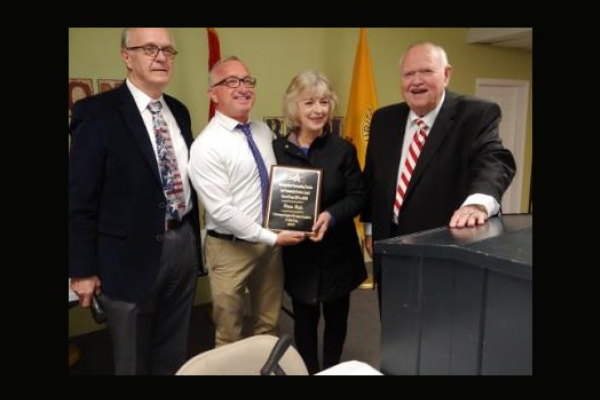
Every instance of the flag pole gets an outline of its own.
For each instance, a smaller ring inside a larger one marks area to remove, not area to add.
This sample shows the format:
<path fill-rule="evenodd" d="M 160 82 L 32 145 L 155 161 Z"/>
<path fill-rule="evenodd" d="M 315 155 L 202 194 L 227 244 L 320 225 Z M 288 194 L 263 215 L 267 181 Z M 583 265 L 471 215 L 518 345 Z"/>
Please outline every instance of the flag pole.
<path fill-rule="evenodd" d="M 372 114 L 377 108 L 377 100 L 376 91 L 371 62 L 370 52 L 368 45 L 366 28 L 360 28 L 359 37 L 350 89 L 348 105 L 344 126 L 344 137 L 354 144 L 361 169 L 364 169 L 365 160 L 370 131 L 370 126 Z M 355 219 L 355 225 L 364 255 L 364 234 L 362 224 L 358 216 Z M 373 288 L 373 279 L 370 275 L 364 283 L 359 287 L 363 288 Z"/>
<path fill-rule="evenodd" d="M 208 71 L 210 71 L 214 65 L 220 58 L 220 43 L 216 28 L 206 28 L 207 32 L 208 42 Z M 214 116 L 215 110 L 215 106 L 214 101 L 210 100 L 209 108 L 208 121 Z"/>

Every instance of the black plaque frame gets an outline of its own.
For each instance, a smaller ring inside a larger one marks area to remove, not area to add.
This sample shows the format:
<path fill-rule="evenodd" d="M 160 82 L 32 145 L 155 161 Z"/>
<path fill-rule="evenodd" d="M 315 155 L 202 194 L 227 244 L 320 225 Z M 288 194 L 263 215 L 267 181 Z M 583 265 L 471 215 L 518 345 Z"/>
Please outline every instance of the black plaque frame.
<path fill-rule="evenodd" d="M 319 209 L 322 186 L 322 169 L 315 168 L 297 167 L 278 165 L 271 166 L 270 180 L 265 227 L 274 231 L 289 230 L 310 233 L 320 211 Z"/>

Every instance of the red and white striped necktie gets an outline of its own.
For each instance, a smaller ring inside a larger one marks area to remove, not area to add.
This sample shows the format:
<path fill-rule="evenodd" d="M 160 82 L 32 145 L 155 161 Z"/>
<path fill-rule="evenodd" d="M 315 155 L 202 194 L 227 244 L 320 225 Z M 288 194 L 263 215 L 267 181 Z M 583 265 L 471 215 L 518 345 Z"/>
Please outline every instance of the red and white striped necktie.
<path fill-rule="evenodd" d="M 417 129 L 410 144 L 403 168 L 402 167 L 400 178 L 397 187 L 393 210 L 393 219 L 394 223 L 398 224 L 398 216 L 402 206 L 405 194 L 419 156 L 427 138 L 427 126 L 423 120 L 419 118 L 416 121 Z"/>

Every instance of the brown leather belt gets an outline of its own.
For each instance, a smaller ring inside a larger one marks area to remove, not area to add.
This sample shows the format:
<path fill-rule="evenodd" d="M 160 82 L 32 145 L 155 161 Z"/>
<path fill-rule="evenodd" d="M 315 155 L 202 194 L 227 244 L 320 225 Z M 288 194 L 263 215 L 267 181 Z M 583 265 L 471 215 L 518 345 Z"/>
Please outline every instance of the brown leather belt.
<path fill-rule="evenodd" d="M 224 234 L 217 232 L 213 230 L 207 230 L 207 235 L 232 242 L 246 242 L 248 241 L 235 237 L 234 235 L 228 234 Z"/>

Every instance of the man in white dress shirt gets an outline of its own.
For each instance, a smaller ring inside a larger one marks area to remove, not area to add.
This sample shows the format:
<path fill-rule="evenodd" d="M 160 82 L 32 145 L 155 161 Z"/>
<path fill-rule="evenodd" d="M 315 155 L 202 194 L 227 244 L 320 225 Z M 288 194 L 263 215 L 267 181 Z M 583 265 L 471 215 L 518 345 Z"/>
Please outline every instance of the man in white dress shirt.
<path fill-rule="evenodd" d="M 252 335 L 265 334 L 277 335 L 277 325 L 283 298 L 283 270 L 280 246 L 297 244 L 306 238 L 302 232 L 283 231 L 276 233 L 263 227 L 263 202 L 259 169 L 245 135 L 239 124 L 248 124 L 267 171 L 276 163 L 272 147 L 274 134 L 263 121 L 250 120 L 249 115 L 256 96 L 254 89 L 256 82 L 243 62 L 234 56 L 218 61 L 210 72 L 210 86 L 208 90 L 212 101 L 216 103 L 216 113 L 194 142 L 190 150 L 189 175 L 192 183 L 205 207 L 207 233 L 205 247 L 205 254 L 213 305 L 213 320 L 216 326 L 216 347 L 242 339 L 242 330 L 245 313 L 244 292 L 249 292 L 253 320 Z"/>

